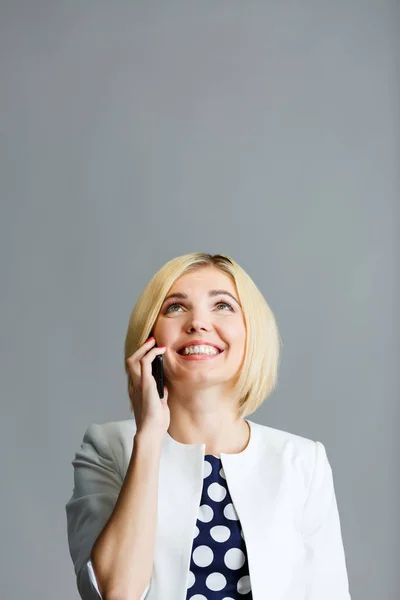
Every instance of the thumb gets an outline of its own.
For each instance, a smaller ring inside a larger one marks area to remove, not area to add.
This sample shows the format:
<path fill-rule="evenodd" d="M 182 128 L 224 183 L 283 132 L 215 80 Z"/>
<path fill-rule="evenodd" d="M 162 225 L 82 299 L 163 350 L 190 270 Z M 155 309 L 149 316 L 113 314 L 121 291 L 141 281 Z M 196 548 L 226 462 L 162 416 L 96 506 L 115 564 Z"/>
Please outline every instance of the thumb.
<path fill-rule="evenodd" d="M 168 390 L 166 386 L 164 386 L 164 397 L 160 399 L 163 404 L 167 404 L 168 396 Z"/>

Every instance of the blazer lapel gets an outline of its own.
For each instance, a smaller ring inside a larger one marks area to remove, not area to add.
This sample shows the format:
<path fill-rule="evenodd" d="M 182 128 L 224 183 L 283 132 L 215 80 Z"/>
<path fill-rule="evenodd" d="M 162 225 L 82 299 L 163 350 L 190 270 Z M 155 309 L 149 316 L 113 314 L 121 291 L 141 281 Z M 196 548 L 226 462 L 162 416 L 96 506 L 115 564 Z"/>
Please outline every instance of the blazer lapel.
<path fill-rule="evenodd" d="M 149 600 L 157 600 L 161 597 L 182 600 L 186 598 L 187 583 L 194 532 L 202 491 L 205 444 L 182 444 L 176 441 L 167 433 L 164 442 L 160 465 L 158 503 L 158 520 L 152 581 L 156 584 L 154 597 L 150 590 Z"/>
<path fill-rule="evenodd" d="M 291 557 L 293 529 L 290 525 L 290 516 L 292 511 L 287 480 L 288 471 L 285 467 L 285 454 L 278 452 L 273 442 L 266 437 L 259 424 L 249 421 L 251 428 L 251 442 L 241 454 L 220 454 L 232 500 L 241 523 L 248 556 L 249 570 L 253 596 L 253 600 L 263 600 L 268 597 L 274 598 L 284 597 L 285 587 L 289 588 L 291 580 Z"/>

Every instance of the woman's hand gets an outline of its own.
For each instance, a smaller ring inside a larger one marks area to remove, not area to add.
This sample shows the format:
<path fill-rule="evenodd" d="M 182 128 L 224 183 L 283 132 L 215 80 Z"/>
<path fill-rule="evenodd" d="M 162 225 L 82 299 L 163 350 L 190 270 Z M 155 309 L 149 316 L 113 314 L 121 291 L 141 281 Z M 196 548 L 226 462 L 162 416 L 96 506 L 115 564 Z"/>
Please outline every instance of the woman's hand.
<path fill-rule="evenodd" d="M 144 431 L 149 431 L 164 436 L 168 429 L 170 424 L 170 411 L 167 403 L 168 397 L 168 390 L 164 385 L 164 398 L 160 399 L 155 379 L 152 373 L 152 362 L 158 354 L 163 354 L 167 347 L 153 347 L 155 343 L 154 337 L 149 339 L 130 356 L 126 361 L 129 372 L 131 376 L 133 389 L 129 395 L 132 401 L 137 429 L 137 433 Z"/>

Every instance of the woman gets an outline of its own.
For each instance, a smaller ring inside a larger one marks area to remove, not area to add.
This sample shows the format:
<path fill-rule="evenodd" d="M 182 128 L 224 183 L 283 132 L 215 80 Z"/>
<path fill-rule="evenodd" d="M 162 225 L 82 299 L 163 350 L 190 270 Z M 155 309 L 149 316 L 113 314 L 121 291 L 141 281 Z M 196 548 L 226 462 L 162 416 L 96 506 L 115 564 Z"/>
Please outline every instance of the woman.
<path fill-rule="evenodd" d="M 256 410 L 276 386 L 280 346 L 280 338 L 273 313 L 251 278 L 230 256 L 193 253 L 168 261 L 147 284 L 132 312 L 125 341 L 125 367 L 133 419 L 89 426 L 74 460 L 74 491 L 66 506 L 69 545 L 80 595 L 85 600 L 233 600 L 350 600 L 345 557 L 331 468 L 323 443 L 266 426 L 244 418 Z M 161 353 L 164 367 L 164 397 L 160 399 L 151 363 Z"/>

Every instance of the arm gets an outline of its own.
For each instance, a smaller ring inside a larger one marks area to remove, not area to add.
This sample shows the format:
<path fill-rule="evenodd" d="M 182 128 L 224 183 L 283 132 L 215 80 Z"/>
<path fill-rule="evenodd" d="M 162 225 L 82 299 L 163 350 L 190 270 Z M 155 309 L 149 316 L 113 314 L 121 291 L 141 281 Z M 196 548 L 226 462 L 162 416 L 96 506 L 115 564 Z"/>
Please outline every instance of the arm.
<path fill-rule="evenodd" d="M 92 423 L 85 433 L 81 447 L 72 463 L 74 467 L 74 492 L 66 507 L 69 549 L 77 578 L 78 591 L 83 600 L 142 600 L 147 594 L 152 569 L 156 524 L 158 471 L 162 445 L 152 438 L 135 436 L 131 460 L 124 481 L 117 469 L 116 460 L 110 448 L 103 427 Z"/>
<path fill-rule="evenodd" d="M 321 442 L 315 441 L 315 457 L 313 473 L 303 513 L 302 528 L 306 551 L 306 600 L 351 600 L 347 572 L 338 508 L 335 494 L 332 470 L 324 446 Z"/>

